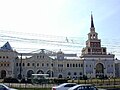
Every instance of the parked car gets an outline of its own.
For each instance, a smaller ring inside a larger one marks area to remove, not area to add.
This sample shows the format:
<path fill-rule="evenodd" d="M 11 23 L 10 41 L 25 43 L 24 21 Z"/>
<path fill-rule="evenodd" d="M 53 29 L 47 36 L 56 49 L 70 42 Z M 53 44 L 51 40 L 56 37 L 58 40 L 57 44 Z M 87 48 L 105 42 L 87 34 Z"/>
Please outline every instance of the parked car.
<path fill-rule="evenodd" d="M 91 84 L 79 84 L 81 85 L 77 85 L 70 88 L 67 90 L 100 90 L 98 89 L 94 86 Z"/>
<path fill-rule="evenodd" d="M 52 87 L 52 90 L 67 90 L 72 87 L 78 84 L 74 83 L 64 83 L 62 84 L 61 84 L 57 86 Z"/>
<path fill-rule="evenodd" d="M 11 88 L 4 84 L 0 84 L 0 90 L 16 90 L 18 89 Z"/>

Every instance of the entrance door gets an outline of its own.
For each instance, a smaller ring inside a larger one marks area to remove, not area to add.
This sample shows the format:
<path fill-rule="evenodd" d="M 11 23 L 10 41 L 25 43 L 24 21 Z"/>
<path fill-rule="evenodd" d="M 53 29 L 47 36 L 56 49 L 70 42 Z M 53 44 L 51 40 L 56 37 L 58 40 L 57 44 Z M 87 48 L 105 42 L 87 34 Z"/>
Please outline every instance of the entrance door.
<path fill-rule="evenodd" d="M 104 67 L 102 63 L 98 63 L 96 66 L 96 77 L 102 78 L 104 75 Z"/>

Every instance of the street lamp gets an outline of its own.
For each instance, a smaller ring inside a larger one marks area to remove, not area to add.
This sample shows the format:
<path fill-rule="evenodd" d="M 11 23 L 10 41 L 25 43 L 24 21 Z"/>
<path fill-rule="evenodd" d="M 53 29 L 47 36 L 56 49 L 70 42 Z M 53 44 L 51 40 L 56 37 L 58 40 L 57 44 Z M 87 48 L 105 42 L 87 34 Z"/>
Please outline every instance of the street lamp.
<path fill-rule="evenodd" d="M 21 53 L 20 62 L 20 66 L 19 64 L 20 68 L 20 71 L 19 74 L 20 72 L 19 77 L 19 82 L 21 82 L 22 76 L 22 55 Z"/>

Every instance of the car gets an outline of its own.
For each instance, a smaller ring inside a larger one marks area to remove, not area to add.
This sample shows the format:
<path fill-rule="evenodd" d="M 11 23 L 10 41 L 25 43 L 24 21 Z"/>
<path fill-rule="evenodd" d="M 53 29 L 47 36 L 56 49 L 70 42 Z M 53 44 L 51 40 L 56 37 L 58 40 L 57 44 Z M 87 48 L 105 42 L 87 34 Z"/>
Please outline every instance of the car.
<path fill-rule="evenodd" d="M 100 90 L 98 89 L 93 85 L 91 84 L 79 84 L 81 85 L 77 85 L 70 88 L 67 90 Z"/>
<path fill-rule="evenodd" d="M 61 84 L 57 86 L 52 87 L 52 90 L 67 90 L 72 87 L 78 84 L 74 83 L 64 83 L 62 84 Z"/>
<path fill-rule="evenodd" d="M 4 84 L 0 84 L 0 90 L 16 90 L 18 89 L 11 88 Z"/>

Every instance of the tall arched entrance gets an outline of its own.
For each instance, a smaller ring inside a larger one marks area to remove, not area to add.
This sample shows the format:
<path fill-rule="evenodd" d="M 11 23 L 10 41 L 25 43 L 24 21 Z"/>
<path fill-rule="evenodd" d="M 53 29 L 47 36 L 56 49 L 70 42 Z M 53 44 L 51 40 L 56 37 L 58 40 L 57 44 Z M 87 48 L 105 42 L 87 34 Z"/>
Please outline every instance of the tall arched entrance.
<path fill-rule="evenodd" d="M 32 74 L 34 74 L 33 70 L 29 70 L 27 73 L 27 77 L 30 78 L 31 78 Z"/>
<path fill-rule="evenodd" d="M 102 63 L 98 63 L 96 66 L 96 77 L 100 78 L 104 76 L 104 67 Z"/>
<path fill-rule="evenodd" d="M 6 72 L 7 71 L 3 70 L 1 72 L 1 78 L 5 78 L 6 76 Z"/>

